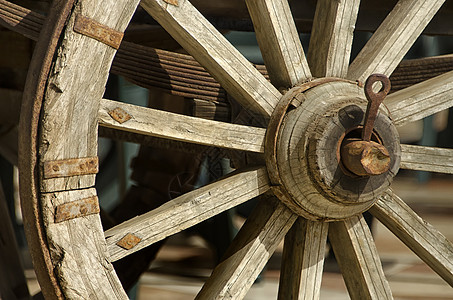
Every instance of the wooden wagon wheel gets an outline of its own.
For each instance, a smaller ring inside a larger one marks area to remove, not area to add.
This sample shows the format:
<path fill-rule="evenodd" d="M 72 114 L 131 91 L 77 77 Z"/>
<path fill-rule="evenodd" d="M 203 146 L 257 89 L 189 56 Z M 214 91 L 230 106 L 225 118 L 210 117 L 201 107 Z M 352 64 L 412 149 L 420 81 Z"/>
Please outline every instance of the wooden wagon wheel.
<path fill-rule="evenodd" d="M 390 299 L 392 295 L 384 275 L 371 234 L 361 214 L 368 210 L 390 229 L 448 283 L 453 286 L 453 247 L 445 237 L 416 215 L 389 187 L 399 168 L 453 173 L 452 150 L 400 145 L 396 127 L 425 117 L 453 105 L 453 72 L 448 73 L 389 95 L 386 100 L 387 109 L 378 112 L 372 138 L 387 149 L 391 160 L 388 170 L 381 175 L 361 176 L 351 174 L 342 164 L 341 151 L 342 140 L 359 135 L 367 103 L 361 84 L 374 72 L 389 76 L 444 1 L 436 0 L 400 0 L 354 61 L 349 65 L 354 26 L 359 7 L 359 0 L 318 1 L 309 50 L 305 56 L 286 0 L 246 0 L 272 84 L 266 80 L 187 0 L 143 0 L 140 5 L 155 19 L 220 82 L 227 92 L 245 107 L 269 120 L 267 129 L 204 120 L 102 99 L 109 67 L 124 30 L 138 4 L 137 0 L 84 1 L 55 1 L 40 38 L 30 71 L 21 119 L 20 158 L 22 196 L 28 234 L 39 279 L 46 297 L 89 298 L 109 299 L 126 298 L 111 263 L 234 206 L 265 193 L 276 195 L 262 201 L 241 230 L 223 259 L 198 295 L 198 299 L 240 299 L 245 295 L 279 243 L 286 235 L 279 294 L 279 299 L 310 299 L 319 297 L 326 240 L 329 236 L 352 299 Z M 156 209 L 103 232 L 99 217 L 94 180 L 97 169 L 97 124 L 109 128 L 193 143 L 259 153 L 263 163 L 238 170 L 226 178 L 178 197 Z"/>

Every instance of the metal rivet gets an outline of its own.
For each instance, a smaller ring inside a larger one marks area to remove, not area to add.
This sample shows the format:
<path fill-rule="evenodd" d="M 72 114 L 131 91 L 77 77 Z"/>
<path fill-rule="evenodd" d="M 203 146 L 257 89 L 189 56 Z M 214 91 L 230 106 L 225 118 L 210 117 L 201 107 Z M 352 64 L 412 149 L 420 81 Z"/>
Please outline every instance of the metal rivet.
<path fill-rule="evenodd" d="M 114 109 L 108 112 L 108 113 L 113 119 L 121 124 L 131 119 L 132 118 L 127 112 L 122 109 L 118 107 Z"/>
<path fill-rule="evenodd" d="M 119 246 L 127 250 L 129 250 L 136 246 L 141 240 L 142 239 L 136 236 L 131 233 L 129 233 L 126 235 L 120 240 L 116 243 Z"/>

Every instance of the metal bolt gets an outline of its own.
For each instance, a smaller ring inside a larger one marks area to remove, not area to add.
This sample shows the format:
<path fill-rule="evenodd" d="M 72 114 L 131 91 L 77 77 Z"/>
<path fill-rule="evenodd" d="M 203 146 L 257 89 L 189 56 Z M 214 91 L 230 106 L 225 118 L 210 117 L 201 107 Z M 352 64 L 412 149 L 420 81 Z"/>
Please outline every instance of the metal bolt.
<path fill-rule="evenodd" d="M 364 127 L 362 131 L 362 139 L 346 139 L 342 144 L 340 151 L 341 159 L 344 166 L 351 172 L 359 176 L 370 176 L 383 174 L 389 170 L 390 164 L 390 155 L 387 149 L 382 145 L 371 140 L 373 130 L 379 107 L 390 90 L 391 86 L 390 81 L 387 76 L 380 74 L 373 74 L 366 80 L 364 90 L 368 101 L 367 110 L 365 116 Z M 381 82 L 382 86 L 381 90 L 375 94 L 373 87 L 376 82 Z"/>

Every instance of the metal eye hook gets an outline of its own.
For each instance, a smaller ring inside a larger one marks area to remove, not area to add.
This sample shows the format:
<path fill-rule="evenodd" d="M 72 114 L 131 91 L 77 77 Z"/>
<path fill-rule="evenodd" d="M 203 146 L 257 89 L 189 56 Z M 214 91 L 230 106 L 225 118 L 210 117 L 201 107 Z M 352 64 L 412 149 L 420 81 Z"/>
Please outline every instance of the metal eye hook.
<path fill-rule="evenodd" d="M 365 90 L 365 95 L 368 101 L 367 109 L 365 117 L 364 127 L 362 133 L 362 140 L 370 142 L 372 133 L 379 108 L 380 105 L 383 101 L 389 92 L 391 88 L 391 84 L 389 79 L 386 75 L 382 74 L 373 74 L 368 77 L 365 83 L 364 92 Z M 382 87 L 380 91 L 376 93 L 372 90 L 375 82 L 382 82 Z"/>

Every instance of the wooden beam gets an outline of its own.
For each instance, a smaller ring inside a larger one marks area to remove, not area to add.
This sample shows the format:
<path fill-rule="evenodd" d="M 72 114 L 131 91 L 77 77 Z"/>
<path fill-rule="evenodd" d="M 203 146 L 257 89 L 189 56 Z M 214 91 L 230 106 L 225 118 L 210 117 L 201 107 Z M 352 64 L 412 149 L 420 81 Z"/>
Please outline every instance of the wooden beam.
<path fill-rule="evenodd" d="M 300 298 L 305 300 L 312 299 L 319 299 L 320 296 L 322 276 L 327 239 L 328 228 L 329 226 L 327 222 L 322 222 L 310 221 L 299 217 L 286 236 L 284 245 L 278 295 L 278 300 L 292 299 L 296 300 Z"/>
<path fill-rule="evenodd" d="M 373 299 L 377 300 L 388 299 L 393 299 L 389 284 L 385 277 L 375 244 L 369 228 L 362 216 L 356 216 L 344 221 L 332 222 L 329 228 L 329 237 L 337 260 L 341 269 L 350 297 L 354 300 Z"/>
<path fill-rule="evenodd" d="M 284 236 L 288 231 L 297 218 L 295 214 L 277 199 L 269 198 L 262 200 L 249 217 L 234 240 L 221 261 L 214 270 L 211 276 L 195 299 L 242 299 L 248 291 Z"/>
<path fill-rule="evenodd" d="M 289 5 L 287 0 L 247 0 L 246 3 L 253 22 L 258 43 L 272 83 L 278 88 L 289 88 L 304 80 L 311 78 L 311 74 L 293 18 Z"/>
<path fill-rule="evenodd" d="M 419 120 L 453 106 L 453 71 L 451 71 L 446 73 L 398 91 L 387 96 L 384 102 L 389 110 L 394 123 L 396 126 L 400 126 Z"/>
<path fill-rule="evenodd" d="M 381 73 L 390 76 L 396 67 L 433 17 L 446 0 L 400 0 L 396 5 L 351 64 L 347 75 L 348 79 L 364 82 L 372 73 Z"/>
<path fill-rule="evenodd" d="M 432 147 L 419 146 L 411 145 L 401 145 L 401 164 L 400 168 L 405 169 L 451 174 L 453 174 L 453 149 L 438 148 Z"/>
<path fill-rule="evenodd" d="M 106 231 L 105 235 L 112 262 L 122 258 L 164 238 L 197 224 L 228 209 L 233 207 L 264 193 L 269 189 L 269 184 L 267 174 L 265 168 L 257 168 L 241 172 L 238 172 L 228 177 L 188 193 L 182 195 L 164 204 L 158 208 L 149 212 L 129 220 Z M 127 235 L 132 234 L 141 240 L 129 250 L 116 244 Z"/>
<path fill-rule="evenodd" d="M 99 111 L 99 124 L 104 127 L 151 136 L 205 145 L 262 153 L 264 152 L 264 139 L 266 130 L 262 128 L 252 127 L 192 117 L 174 113 L 103 99 Z"/>
<path fill-rule="evenodd" d="M 370 211 L 378 219 L 430 267 L 434 271 L 440 275 L 447 283 L 453 287 L 453 244 L 442 234 L 431 225 L 421 218 L 390 189 L 388 192 L 379 198 L 375 205 Z"/>
<path fill-rule="evenodd" d="M 222 34 L 218 32 L 214 26 L 210 24 L 202 14 L 186 0 L 180 0 L 178 5 L 171 5 L 162 0 L 143 0 L 140 5 L 170 33 L 175 40 L 206 68 L 237 101 L 245 107 L 260 113 L 265 116 L 270 116 L 281 96 L 280 92 L 257 71 L 250 62 L 245 59 L 239 51 L 230 44 Z"/>
<path fill-rule="evenodd" d="M 319 0 L 317 3 L 316 13 L 315 13 L 308 54 L 309 63 L 314 76 L 319 77 L 346 77 L 350 60 L 354 30 L 360 4 L 360 0 L 343 0 L 339 1 Z"/>

